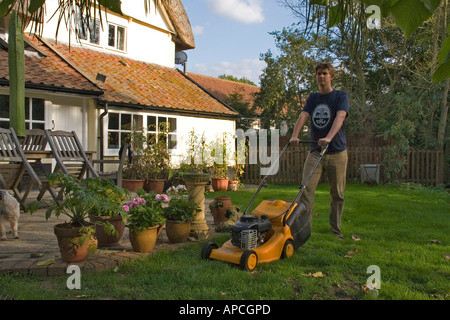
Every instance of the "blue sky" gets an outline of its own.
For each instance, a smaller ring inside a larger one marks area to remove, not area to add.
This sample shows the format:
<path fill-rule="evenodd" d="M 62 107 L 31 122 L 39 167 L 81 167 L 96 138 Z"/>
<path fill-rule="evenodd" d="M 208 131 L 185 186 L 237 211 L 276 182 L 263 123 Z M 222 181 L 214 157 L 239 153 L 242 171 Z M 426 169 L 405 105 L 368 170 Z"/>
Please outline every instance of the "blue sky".
<path fill-rule="evenodd" d="M 196 48 L 192 50 L 187 50 L 188 59 L 186 71 L 216 77 L 222 74 L 228 74 L 239 78 L 245 77 L 259 85 L 259 76 L 266 63 L 260 61 L 260 55 L 270 50 L 276 52 L 274 38 L 268 32 L 281 30 L 297 21 L 289 10 L 279 5 L 277 0 L 182 0 L 194 33 Z"/>

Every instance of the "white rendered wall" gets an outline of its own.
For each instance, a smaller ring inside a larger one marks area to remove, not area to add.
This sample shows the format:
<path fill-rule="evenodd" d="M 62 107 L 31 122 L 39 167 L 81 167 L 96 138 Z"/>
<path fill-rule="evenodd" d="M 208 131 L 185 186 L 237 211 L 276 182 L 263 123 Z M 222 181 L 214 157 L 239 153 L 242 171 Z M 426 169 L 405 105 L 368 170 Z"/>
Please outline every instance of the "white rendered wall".
<path fill-rule="evenodd" d="M 131 59 L 153 63 L 169 67 L 174 67 L 175 53 L 175 44 L 172 40 L 172 27 L 170 21 L 166 20 L 162 11 L 155 9 L 153 0 L 148 2 L 152 5 L 147 13 L 145 12 L 144 1 L 140 1 L 122 0 L 122 8 L 123 16 L 112 13 L 102 14 L 102 18 L 103 28 L 100 28 L 100 44 L 96 45 L 84 40 L 77 41 L 74 32 L 70 36 L 70 44 L 74 46 L 82 46 L 89 49 L 102 51 L 125 56 Z M 69 43 L 69 34 L 68 29 L 63 20 L 58 30 L 58 34 L 56 39 L 56 34 L 58 19 L 58 14 L 50 19 L 57 8 L 58 0 L 46 0 L 46 23 L 43 29 L 43 38 L 48 39 L 52 39 L 62 43 Z M 126 39 L 125 50 L 123 51 L 112 48 L 107 45 L 108 35 L 108 22 L 126 28 Z"/>

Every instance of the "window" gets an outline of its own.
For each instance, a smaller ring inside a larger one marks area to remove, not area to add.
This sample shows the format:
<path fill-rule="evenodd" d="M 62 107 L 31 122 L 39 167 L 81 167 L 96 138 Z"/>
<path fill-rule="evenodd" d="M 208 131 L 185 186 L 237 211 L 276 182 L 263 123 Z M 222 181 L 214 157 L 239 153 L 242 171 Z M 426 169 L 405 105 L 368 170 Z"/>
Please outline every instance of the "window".
<path fill-rule="evenodd" d="M 118 26 L 109 23 L 108 28 L 108 46 L 116 48 L 116 49 L 124 51 L 125 49 L 125 41 L 126 31 L 124 27 Z"/>
<path fill-rule="evenodd" d="M 25 97 L 25 121 L 26 129 L 45 129 L 45 99 L 31 98 Z M 5 128 L 10 128 L 9 101 L 9 95 L 0 95 L 0 127 Z"/>
<path fill-rule="evenodd" d="M 176 122 L 176 118 L 167 117 L 163 116 L 147 116 L 147 142 L 150 146 L 159 141 L 164 140 L 168 149 L 171 150 L 177 148 Z"/>
<path fill-rule="evenodd" d="M 7 34 L 6 30 L 7 31 L 5 20 L 5 18 L 1 18 L 0 21 L 0 38 L 6 41 L 7 39 L 6 34 Z"/>
<path fill-rule="evenodd" d="M 79 39 L 82 40 L 88 41 L 93 44 L 100 45 L 100 22 L 101 21 L 90 18 L 89 30 L 88 27 L 87 18 L 83 17 L 79 17 L 78 22 L 78 29 L 77 27 L 78 35 Z"/>
<path fill-rule="evenodd" d="M 147 140 L 147 145 L 152 145 L 158 141 L 164 141 L 169 150 L 177 148 L 177 137 L 176 133 L 177 119 L 170 117 L 155 115 L 150 115 L 144 116 L 140 114 L 129 113 L 109 112 L 108 114 L 107 143 L 107 149 L 119 149 L 122 144 L 126 142 L 133 130 L 138 130 L 142 128 L 146 128 Z"/>
<path fill-rule="evenodd" d="M 9 128 L 9 96 L 5 95 L 0 95 L 0 127 L 3 128 Z"/>
<path fill-rule="evenodd" d="M 100 20 L 90 18 L 89 23 L 89 29 L 88 26 L 88 18 L 82 15 L 80 10 L 78 11 L 77 26 L 76 31 L 80 40 L 83 40 L 93 44 L 109 48 L 113 48 L 118 50 L 125 51 L 126 49 L 126 29 L 125 27 L 109 23 L 107 30 L 102 30 Z"/>
<path fill-rule="evenodd" d="M 31 98 L 25 98 L 25 109 L 26 129 L 45 129 L 45 100 L 41 99 Z"/>
<path fill-rule="evenodd" d="M 119 149 L 121 145 L 125 143 L 128 139 L 133 129 L 138 130 L 143 127 L 143 115 L 136 115 L 125 113 L 118 113 L 110 112 L 108 115 L 108 149 Z"/>

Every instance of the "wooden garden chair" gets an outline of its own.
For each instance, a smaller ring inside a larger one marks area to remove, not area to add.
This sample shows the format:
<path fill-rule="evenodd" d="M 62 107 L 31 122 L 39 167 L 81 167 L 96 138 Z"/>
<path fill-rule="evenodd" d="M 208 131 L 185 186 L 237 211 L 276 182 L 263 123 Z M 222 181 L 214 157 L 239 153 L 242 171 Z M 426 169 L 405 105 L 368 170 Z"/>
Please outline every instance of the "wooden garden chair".
<path fill-rule="evenodd" d="M 42 162 L 43 159 L 48 159 L 52 158 L 52 154 L 50 150 L 47 150 L 48 141 L 44 129 L 32 129 L 26 131 L 25 137 L 22 141 L 22 148 L 27 159 L 30 164 L 37 175 L 41 181 L 43 185 L 39 194 L 36 200 L 41 200 L 46 191 L 48 191 L 56 202 L 57 200 L 57 195 L 50 186 L 47 180 L 47 176 L 51 171 L 51 163 L 49 167 L 46 167 Z"/>
<path fill-rule="evenodd" d="M 71 175 L 80 180 L 84 179 L 89 174 L 95 177 L 98 177 L 98 175 L 82 146 L 75 132 L 76 131 L 58 131 L 44 130 L 52 155 L 56 162 L 53 172 L 56 173 L 61 173 Z M 56 201 L 62 200 L 64 191 L 62 187 L 58 193 Z M 52 186 L 48 186 L 52 193 L 53 193 Z"/>
<path fill-rule="evenodd" d="M 26 130 L 26 134 L 25 137 L 22 142 L 22 148 L 25 152 L 29 151 L 33 152 L 36 151 L 42 151 L 46 150 L 47 144 L 47 138 L 45 134 L 45 130 L 41 129 L 32 129 L 30 130 Z"/>
<path fill-rule="evenodd" d="M 69 174 L 80 180 L 84 178 L 87 172 L 88 173 L 93 176 L 98 177 L 98 175 L 82 146 L 75 132 L 76 131 L 67 132 L 69 131 L 57 131 L 45 130 L 45 134 L 49 143 L 52 154 L 56 162 L 54 172 L 60 172 L 65 174 Z"/>
<path fill-rule="evenodd" d="M 42 182 L 37 175 L 26 158 L 18 138 L 13 128 L 8 129 L 0 128 L 0 188 L 7 190 L 12 190 L 22 209 L 25 211 L 26 207 L 25 201 L 27 200 L 28 196 L 34 185 L 41 189 L 43 188 Z M 25 174 L 29 175 L 30 179 L 27 183 L 26 190 L 22 192 L 18 189 L 25 186 L 20 183 Z"/>
<path fill-rule="evenodd" d="M 123 168 L 125 164 L 127 156 L 128 144 L 123 144 L 119 151 L 119 159 L 103 159 L 93 160 L 93 164 L 100 164 L 100 170 L 96 172 L 98 173 L 99 177 L 107 179 L 113 179 L 118 187 L 122 187 Z M 108 165 L 113 164 L 117 164 L 117 171 L 103 171 L 105 163 Z"/>

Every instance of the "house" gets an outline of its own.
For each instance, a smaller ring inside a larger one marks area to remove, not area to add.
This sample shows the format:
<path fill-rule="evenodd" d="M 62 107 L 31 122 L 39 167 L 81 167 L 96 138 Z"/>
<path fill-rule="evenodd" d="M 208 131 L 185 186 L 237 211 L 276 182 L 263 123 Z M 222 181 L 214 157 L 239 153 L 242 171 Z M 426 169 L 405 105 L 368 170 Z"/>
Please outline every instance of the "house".
<path fill-rule="evenodd" d="M 248 102 L 250 107 L 252 107 L 254 102 L 255 96 L 260 90 L 258 86 L 214 77 L 188 72 L 187 71 L 187 75 L 218 98 L 224 102 L 231 94 L 237 93 L 242 95 L 244 101 Z"/>
<path fill-rule="evenodd" d="M 82 23 L 84 18 L 81 14 L 75 19 L 73 31 L 61 25 L 56 42 L 55 36 L 57 27 L 57 18 L 49 19 L 58 6 L 58 0 L 46 0 L 47 21 L 39 38 L 26 37 L 26 94 L 30 108 L 26 120 L 29 128 L 45 128 L 59 130 L 75 130 L 86 149 L 96 151 L 99 158 L 117 156 L 120 146 L 132 129 L 145 128 L 148 137 L 159 138 L 160 122 L 169 123 L 169 136 L 166 142 L 175 162 L 181 162 L 185 153 L 188 134 L 194 129 L 197 134 L 205 133 L 211 141 L 225 132 L 234 133 L 239 114 L 193 81 L 175 67 L 175 52 L 194 49 L 195 45 L 190 23 L 181 1 L 140 1 L 122 0 L 122 15 L 109 12 L 100 20 L 92 21 L 89 31 Z M 6 42 L 0 47 L 0 126 L 8 123 L 7 105 L 8 85 Z M 7 21 L 0 23 L 0 38 L 7 39 Z M 76 40 L 74 29 L 80 35 Z"/>

